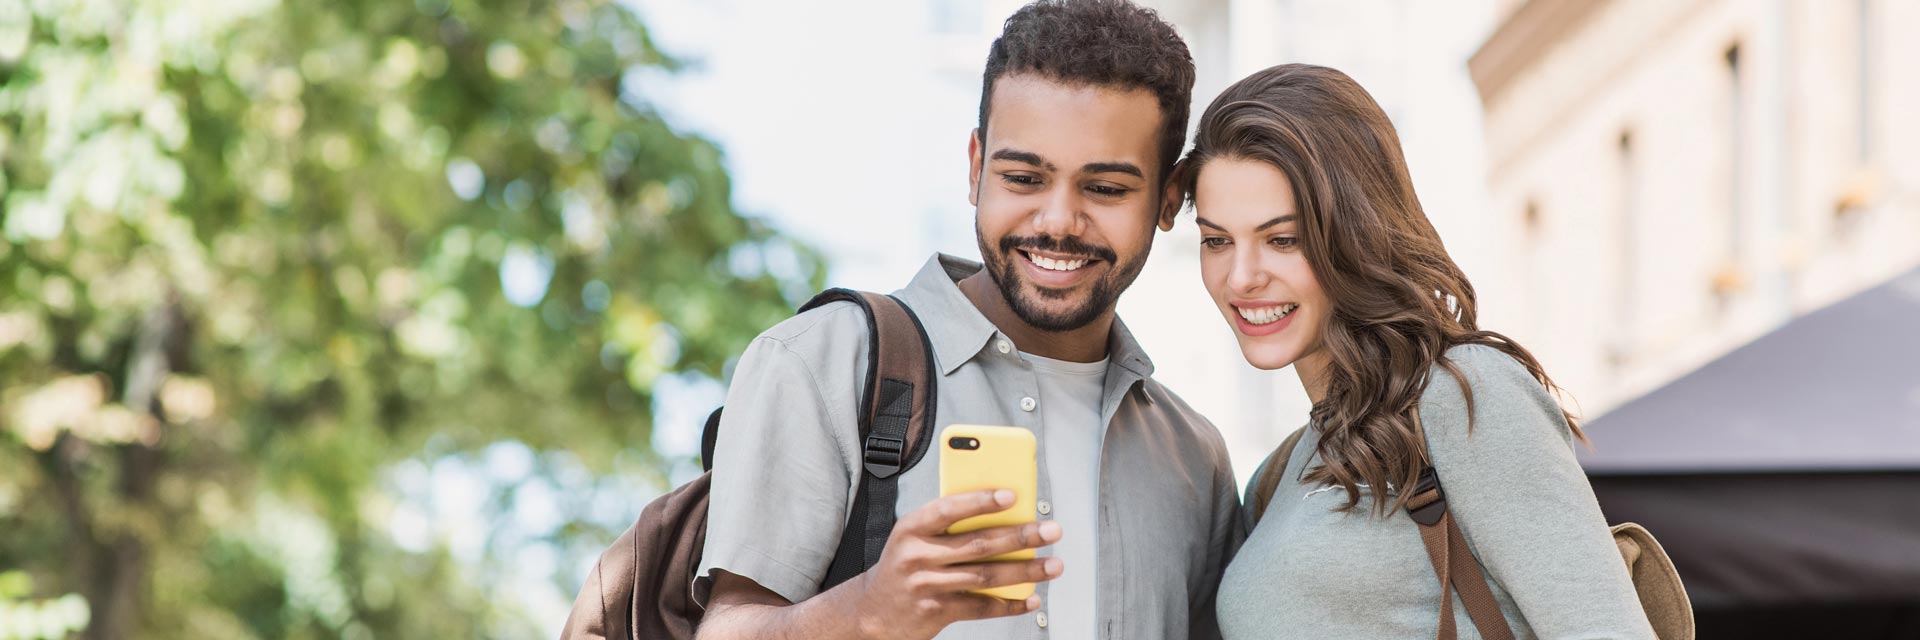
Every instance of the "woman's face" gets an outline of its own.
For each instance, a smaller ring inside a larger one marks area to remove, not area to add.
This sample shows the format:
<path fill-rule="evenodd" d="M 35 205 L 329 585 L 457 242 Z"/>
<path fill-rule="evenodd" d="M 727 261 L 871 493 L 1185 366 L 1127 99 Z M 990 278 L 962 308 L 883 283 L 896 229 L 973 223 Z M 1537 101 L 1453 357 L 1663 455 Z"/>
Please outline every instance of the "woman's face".
<path fill-rule="evenodd" d="M 1302 250 L 1302 224 L 1295 207 L 1296 197 L 1285 174 L 1268 163 L 1227 157 L 1210 160 L 1202 166 L 1195 189 L 1195 207 L 1202 236 L 1201 271 L 1208 292 L 1232 329 L 1249 364 L 1267 370 L 1281 368 L 1317 354 L 1322 329 L 1332 309 Z"/>

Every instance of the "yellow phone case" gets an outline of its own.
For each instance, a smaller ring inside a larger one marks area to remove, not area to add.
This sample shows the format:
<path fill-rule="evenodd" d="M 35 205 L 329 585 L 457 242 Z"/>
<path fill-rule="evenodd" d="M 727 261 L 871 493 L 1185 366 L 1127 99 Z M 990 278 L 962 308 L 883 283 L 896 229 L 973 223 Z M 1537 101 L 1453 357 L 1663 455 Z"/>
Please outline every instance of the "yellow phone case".
<path fill-rule="evenodd" d="M 948 533 L 960 533 L 993 527 L 1030 523 L 1036 519 L 1035 498 L 1037 483 L 1036 441 L 1031 431 L 1014 427 L 953 424 L 940 433 L 940 496 L 946 496 L 972 491 L 992 489 L 1009 489 L 1017 493 L 1014 506 L 1004 511 L 964 519 L 949 527 Z M 973 591 L 1010 600 L 1023 600 L 1034 593 L 1035 584 L 1026 583 Z M 1029 560 L 1037 557 L 1034 549 L 1026 549 L 989 558 L 983 561 Z M 972 449 L 955 448 L 956 439 L 970 439 L 978 445 Z"/>

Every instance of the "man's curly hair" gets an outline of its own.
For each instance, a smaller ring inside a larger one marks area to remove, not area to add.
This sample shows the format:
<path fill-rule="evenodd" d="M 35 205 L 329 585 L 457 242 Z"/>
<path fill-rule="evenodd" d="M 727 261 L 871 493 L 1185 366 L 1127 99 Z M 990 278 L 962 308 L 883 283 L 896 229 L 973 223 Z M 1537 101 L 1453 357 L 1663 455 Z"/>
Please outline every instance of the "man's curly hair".
<path fill-rule="evenodd" d="M 1187 46 L 1172 27 L 1151 10 L 1124 0 L 1039 0 L 1021 8 L 1006 20 L 1002 34 L 991 46 L 984 74 L 978 125 L 980 138 L 985 141 L 994 85 L 1006 73 L 1034 73 L 1054 81 L 1127 89 L 1144 89 L 1156 95 L 1161 109 L 1160 174 L 1162 183 L 1168 177 L 1185 142 L 1195 68 Z"/>

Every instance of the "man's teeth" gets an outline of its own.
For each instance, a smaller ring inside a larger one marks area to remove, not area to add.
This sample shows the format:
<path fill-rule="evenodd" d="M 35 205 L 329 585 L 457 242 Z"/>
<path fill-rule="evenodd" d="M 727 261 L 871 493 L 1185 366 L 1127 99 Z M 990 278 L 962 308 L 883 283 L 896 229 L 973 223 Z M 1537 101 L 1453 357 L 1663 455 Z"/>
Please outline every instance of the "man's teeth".
<path fill-rule="evenodd" d="M 1251 324 L 1258 325 L 1263 325 L 1275 322 L 1285 317 L 1298 308 L 1298 303 L 1254 309 L 1235 307 L 1241 317 Z"/>
<path fill-rule="evenodd" d="M 1072 271 L 1083 267 L 1091 261 L 1086 259 L 1064 260 L 1057 260 L 1038 255 L 1028 254 L 1028 258 L 1036 265 L 1044 269 L 1055 271 Z"/>

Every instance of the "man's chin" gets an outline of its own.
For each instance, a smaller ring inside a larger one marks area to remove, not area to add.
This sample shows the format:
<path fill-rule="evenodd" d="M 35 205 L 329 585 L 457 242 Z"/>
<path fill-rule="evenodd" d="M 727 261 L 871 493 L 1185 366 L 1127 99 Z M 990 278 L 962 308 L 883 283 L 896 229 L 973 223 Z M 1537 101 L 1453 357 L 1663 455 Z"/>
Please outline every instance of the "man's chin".
<path fill-rule="evenodd" d="M 1019 301 L 1012 306 L 1016 314 L 1026 323 L 1042 330 L 1058 332 L 1079 329 L 1094 321 L 1100 314 L 1093 301 L 1091 292 L 1077 289 L 1063 290 L 1045 290 L 1026 283 L 1019 294 Z"/>

